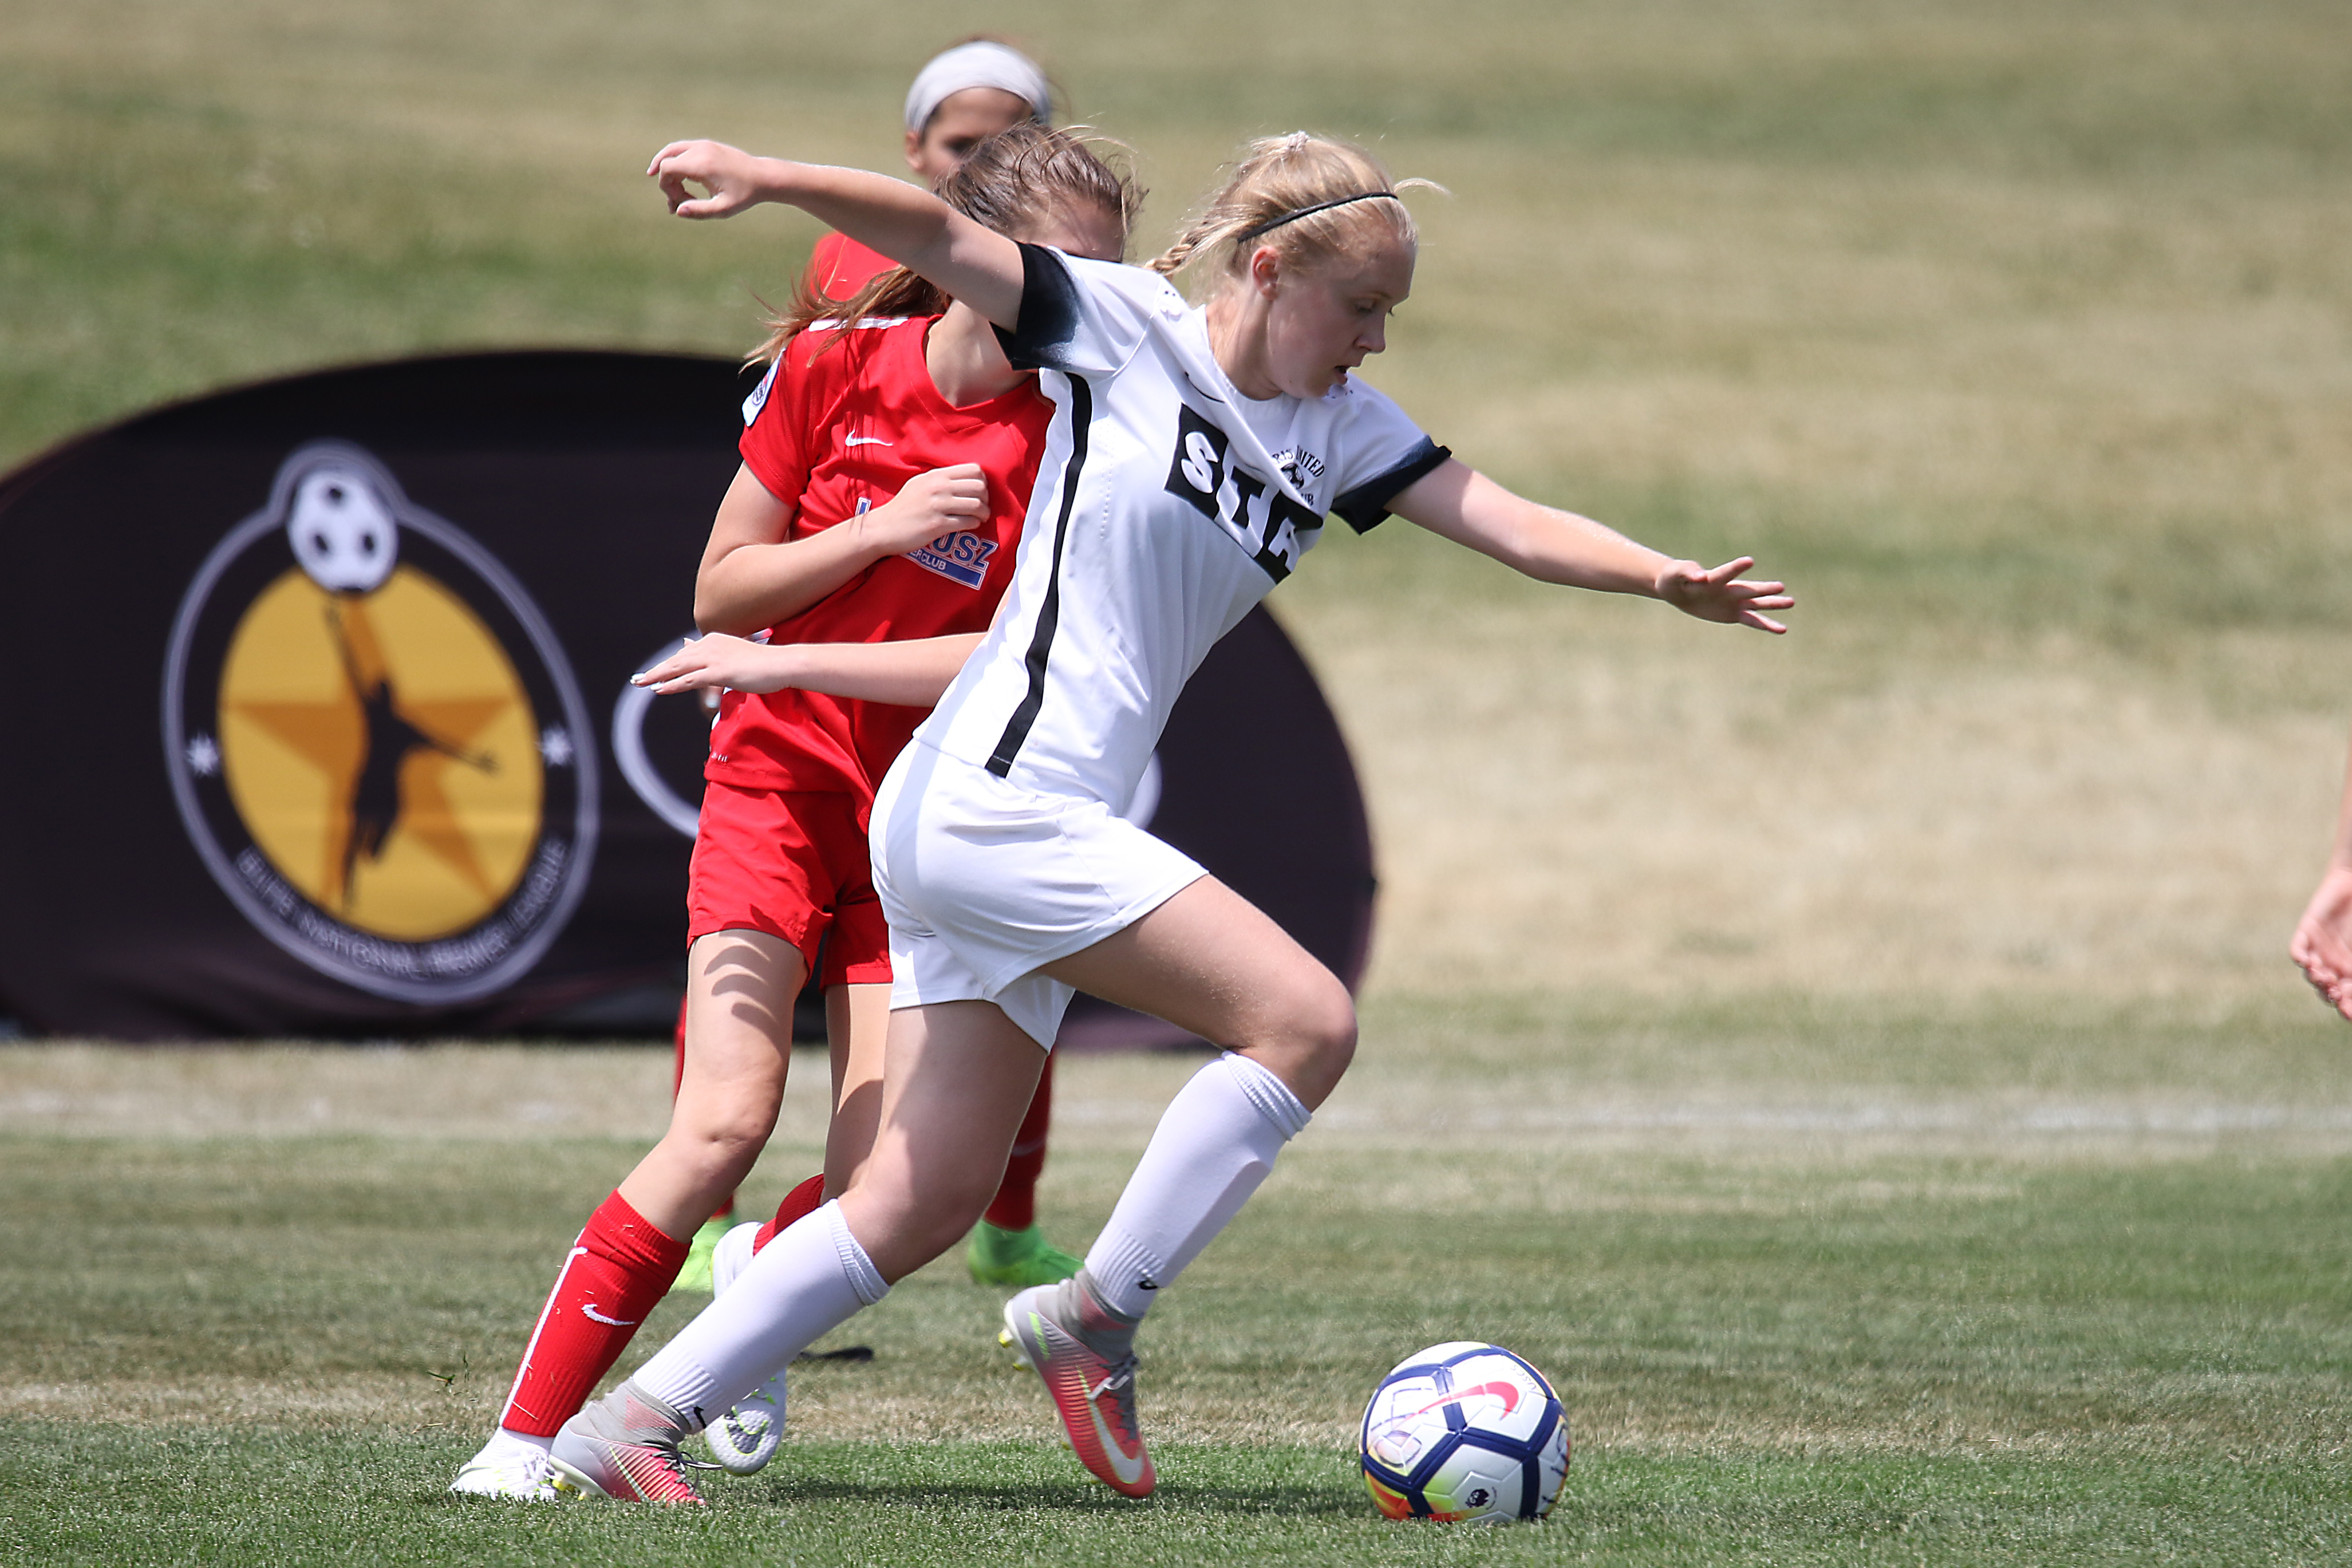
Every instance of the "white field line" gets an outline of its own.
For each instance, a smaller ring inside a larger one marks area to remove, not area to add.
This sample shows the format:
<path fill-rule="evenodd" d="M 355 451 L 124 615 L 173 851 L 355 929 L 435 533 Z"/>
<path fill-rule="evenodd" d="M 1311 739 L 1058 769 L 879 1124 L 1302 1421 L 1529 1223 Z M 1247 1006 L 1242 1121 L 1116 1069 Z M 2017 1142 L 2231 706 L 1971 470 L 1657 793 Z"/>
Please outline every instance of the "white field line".
<path fill-rule="evenodd" d="M 2276 1145 L 2310 1152 L 2352 1152 L 2352 1104 L 2290 1103 L 2176 1094 L 2093 1096 L 2004 1092 L 1933 1097 L 1849 1092 L 1806 1100 L 1780 1092 L 1750 1096 L 1718 1090 L 1702 1097 L 1601 1092 L 1529 1104 L 1507 1093 L 1475 1097 L 1456 1092 L 1349 1095 L 1345 1088 L 1318 1113 L 1303 1142 L 1309 1144 L 1549 1147 L 1642 1144 L 1694 1149 L 1720 1144 L 1826 1151 L 1844 1146 L 1874 1152 L 1956 1148 L 2050 1152 L 2097 1144 L 2197 1145 L 2226 1142 Z M 1056 1106 L 1056 1124 L 1074 1144 L 1147 1132 L 1155 1109 L 1124 1101 L 1067 1100 Z"/>
<path fill-rule="evenodd" d="M 1949 1100 L 1748 1105 L 1707 1101 L 1630 1102 L 1603 1100 L 1581 1105 L 1380 1110 L 1350 1106 L 1327 1108 L 1317 1124 L 1339 1131 L 1393 1131 L 1416 1127 L 1434 1132 L 1567 1132 L 1584 1131 L 1738 1132 L 1820 1136 L 1872 1136 L 1903 1132 L 1966 1133 L 2029 1137 L 2119 1136 L 2200 1137 L 2286 1133 L 2352 1135 L 2352 1106 L 2309 1106 L 2216 1101 L 2133 1102 L 2126 1100 L 2053 1099 L 2021 1103 Z"/>
<path fill-rule="evenodd" d="M 2234 1095 L 2192 1086 L 2095 1091 L 2018 1088 L 1934 1091 L 1814 1081 L 1717 1079 L 1657 1087 L 1574 1081 L 1545 1071 L 1435 1073 L 1371 1069 L 1352 1074 L 1316 1118 L 1303 1146 L 1507 1143 L 1523 1148 L 1615 1143 L 1687 1149 L 1719 1142 L 1811 1151 L 1935 1145 L 2019 1150 L 2135 1142 L 2186 1147 L 2228 1140 L 2315 1152 L 2352 1152 L 2352 1102 L 2332 1094 L 2297 1100 L 2276 1091 Z M 146 1137 L 372 1135 L 529 1141 L 551 1137 L 657 1138 L 668 1114 L 668 1051 L 420 1048 L 412 1050 L 223 1049 L 186 1053 L 21 1047 L 0 1049 L 0 1134 Z M 1076 1058 L 1065 1064 L 1055 1114 L 1056 1148 L 1110 1152 L 1140 1147 L 1173 1092 L 1199 1068 L 1198 1058 Z M 828 1098 L 820 1058 L 803 1052 L 788 1087 L 775 1140 L 785 1144 L 821 1144 Z"/>

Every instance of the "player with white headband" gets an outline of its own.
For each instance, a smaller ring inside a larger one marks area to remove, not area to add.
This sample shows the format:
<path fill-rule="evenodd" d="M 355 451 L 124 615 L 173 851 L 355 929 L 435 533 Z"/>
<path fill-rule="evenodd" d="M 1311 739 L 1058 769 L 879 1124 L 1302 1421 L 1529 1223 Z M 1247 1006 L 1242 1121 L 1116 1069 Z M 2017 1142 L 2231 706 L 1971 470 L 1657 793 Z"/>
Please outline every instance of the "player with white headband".
<path fill-rule="evenodd" d="M 780 1235 L 724 1295 L 614 1392 L 566 1424 L 551 1452 L 560 1484 L 589 1495 L 693 1502 L 677 1446 L 780 1363 L 958 1240 L 987 1196 L 1074 987 L 1160 1016 L 1229 1049 L 1177 1093 L 1077 1276 L 1013 1298 L 1005 1336 L 1041 1375 L 1080 1461 L 1123 1495 L 1148 1495 L 1156 1479 L 1137 1423 L 1135 1331 L 1147 1311 L 1237 1212 L 1349 1064 L 1357 1025 L 1346 987 L 1269 919 L 1181 854 L 1119 817 L 1184 682 L 1212 645 L 1299 563 L 1332 511 L 1360 531 L 1394 513 L 1545 582 L 1655 597 L 1699 618 L 1780 633 L 1781 584 L 1742 580 L 1746 558 L 1711 569 L 1654 552 L 1591 521 L 1517 497 L 1455 459 L 1352 372 L 1385 346 L 1385 323 L 1411 288 L 1417 237 L 1395 182 L 1361 149 L 1301 133 L 1256 142 L 1191 229 L 1147 271 L 1003 239 L 900 183 L 864 173 L 758 158 L 714 142 L 672 143 L 650 169 L 681 216 L 724 216 L 761 200 L 791 203 L 894 257 L 995 325 L 1013 363 L 1037 366 L 1056 408 L 1010 590 L 993 624 L 883 784 L 873 816 L 876 884 L 889 921 L 894 983 L 880 1131 L 871 1158 L 843 1195 Z M 700 671 L 678 669 L 667 688 L 750 679 L 790 652 L 705 639 Z M 1189 307 L 1164 275 L 1210 258 L 1215 281 L 1205 308 Z"/>
<path fill-rule="evenodd" d="M 933 56 L 917 75 L 905 99 L 905 159 L 911 173 L 928 187 L 935 187 L 985 139 L 1025 120 L 1051 125 L 1054 91 L 1042 66 L 1002 40 L 978 37 Z M 976 1283 L 1015 1288 L 1069 1277 L 1077 1260 L 1048 1243 L 1035 1217 L 1035 1189 L 1046 1160 L 1054 1083 L 1050 1070 L 1041 1079 L 996 1195 L 972 1229 L 966 1249 L 967 1267 Z M 817 292 L 845 300 L 898 263 L 835 230 L 821 239 L 814 249 L 805 278 Z M 778 1219 L 799 1213 L 789 1202 Z"/>
<path fill-rule="evenodd" d="M 905 159 L 909 171 L 928 189 L 955 169 L 981 142 L 1025 119 L 1051 125 L 1053 89 L 1042 68 L 1022 52 L 1001 41 L 983 37 L 968 40 L 934 56 L 917 75 L 905 100 Z M 812 286 L 831 298 L 845 299 L 876 276 L 895 267 L 897 262 L 835 231 L 821 239 L 812 253 L 807 276 Z"/>
<path fill-rule="evenodd" d="M 919 72 L 907 95 L 905 156 L 909 170 L 927 188 L 937 189 L 985 140 L 1024 121 L 1051 126 L 1053 92 L 1039 64 L 1002 40 L 969 39 L 935 55 Z M 1010 1289 L 1066 1278 L 1076 1270 L 1078 1260 L 1050 1244 L 1036 1219 L 1034 1194 L 1047 1158 L 1053 1089 L 1051 1071 L 1041 1079 L 996 1196 L 973 1228 L 967 1247 L 967 1267 L 976 1283 Z M 845 300 L 898 264 L 835 230 L 817 241 L 803 277 L 807 293 Z M 711 1289 L 717 1246 L 736 1223 L 734 1195 L 730 1192 L 695 1237 L 677 1288 Z M 856 1093 L 870 1056 L 878 1073 L 879 1042 L 868 1052 L 862 1038 L 843 1039 L 835 1029 L 836 1097 Z M 778 1208 L 774 1224 L 787 1225 L 822 1202 L 825 1182 L 820 1173 L 793 1187 Z M 677 1084 L 683 1085 L 688 1045 L 687 1014 L 682 1006 L 677 1035 Z M 865 1034 L 868 1007 L 853 1000 L 845 1028 L 854 1037 Z M 792 998 L 782 998 L 772 1008 L 785 1028 L 790 1028 Z"/>

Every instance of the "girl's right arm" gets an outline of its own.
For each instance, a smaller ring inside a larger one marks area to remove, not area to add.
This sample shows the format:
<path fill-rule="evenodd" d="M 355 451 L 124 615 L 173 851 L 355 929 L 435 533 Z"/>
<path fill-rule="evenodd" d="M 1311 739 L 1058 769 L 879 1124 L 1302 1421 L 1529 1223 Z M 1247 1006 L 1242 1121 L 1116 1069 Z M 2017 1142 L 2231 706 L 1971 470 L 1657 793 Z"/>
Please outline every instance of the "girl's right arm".
<path fill-rule="evenodd" d="M 2347 771 L 2334 851 L 2323 879 L 2300 920 L 2291 943 L 2290 953 L 2315 988 L 2347 1017 L 2352 1019 L 2352 771 Z"/>
<path fill-rule="evenodd" d="M 878 561 L 908 552 L 940 536 L 971 527 L 987 513 L 986 484 L 979 464 L 965 463 L 917 475 L 891 500 L 800 540 L 787 538 L 797 509 L 771 494 L 748 466 L 741 468 L 722 501 L 696 581 L 695 617 L 698 630 L 743 636 L 777 624 L 820 600 Z"/>
<path fill-rule="evenodd" d="M 792 205 L 913 270 L 1000 327 L 1015 328 L 1024 285 L 1024 266 L 1018 246 L 965 216 L 932 195 L 892 177 L 868 172 L 754 156 L 710 140 L 673 142 L 657 153 L 646 172 L 659 183 L 673 214 L 688 218 L 724 217 L 764 201 Z M 690 181 L 708 194 L 695 198 L 686 187 Z"/>

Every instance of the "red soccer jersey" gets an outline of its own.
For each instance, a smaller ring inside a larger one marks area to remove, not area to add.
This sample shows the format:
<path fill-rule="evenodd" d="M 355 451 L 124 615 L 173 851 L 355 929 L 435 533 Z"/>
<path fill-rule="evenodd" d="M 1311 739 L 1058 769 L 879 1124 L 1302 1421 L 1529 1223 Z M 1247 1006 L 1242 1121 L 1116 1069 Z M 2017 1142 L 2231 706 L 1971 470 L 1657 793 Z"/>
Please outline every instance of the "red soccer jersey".
<path fill-rule="evenodd" d="M 986 479 L 989 513 L 980 523 L 871 565 L 815 604 L 771 628 L 773 643 L 907 640 L 986 629 L 1007 584 L 1053 408 L 1030 380 L 989 401 L 960 408 L 947 404 L 931 379 L 923 353 L 932 317 L 805 331 L 794 339 L 747 405 L 749 423 L 740 447 L 745 464 L 769 492 L 797 506 L 789 536 L 799 540 L 891 500 L 917 474 L 959 463 L 978 462 Z M 727 691 L 712 735 L 707 778 L 744 787 L 870 794 L 929 710 L 786 690 L 762 696 Z"/>
<path fill-rule="evenodd" d="M 889 258 L 843 234 L 830 231 L 814 245 L 807 269 L 807 279 L 826 299 L 846 300 L 876 276 L 898 265 Z"/>

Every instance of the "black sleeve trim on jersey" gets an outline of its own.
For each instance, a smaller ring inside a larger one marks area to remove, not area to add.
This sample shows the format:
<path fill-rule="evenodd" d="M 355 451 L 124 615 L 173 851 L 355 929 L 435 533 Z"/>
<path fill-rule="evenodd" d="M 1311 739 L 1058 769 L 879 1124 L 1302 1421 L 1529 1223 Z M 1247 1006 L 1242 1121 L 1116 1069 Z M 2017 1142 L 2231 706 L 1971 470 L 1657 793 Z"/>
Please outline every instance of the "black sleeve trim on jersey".
<path fill-rule="evenodd" d="M 1076 338 L 1079 310 L 1077 288 L 1063 260 L 1047 248 L 1017 241 L 1022 256 L 1024 278 L 1017 323 L 1011 331 L 998 325 L 996 334 L 1012 365 L 1018 370 L 1061 369 L 1064 351 Z"/>
<path fill-rule="evenodd" d="M 1451 458 L 1451 450 L 1426 437 L 1400 464 L 1336 497 L 1329 510 L 1360 534 L 1367 532 L 1389 516 L 1387 502 Z"/>
<path fill-rule="evenodd" d="M 1087 453 L 1087 440 L 1091 421 L 1091 388 L 1082 377 L 1068 376 L 1071 449 L 1062 479 L 1061 502 L 1055 525 L 1049 579 L 1025 662 L 1029 678 L 1027 690 L 984 767 L 996 777 L 1006 776 L 1043 704 L 1050 648 L 1057 627 L 1061 592 L 1060 571 L 1080 478 Z"/>

